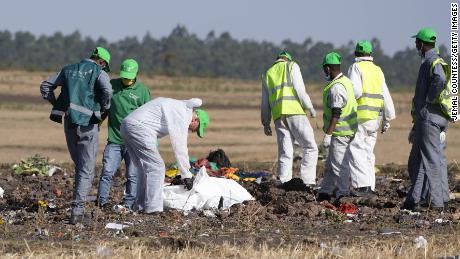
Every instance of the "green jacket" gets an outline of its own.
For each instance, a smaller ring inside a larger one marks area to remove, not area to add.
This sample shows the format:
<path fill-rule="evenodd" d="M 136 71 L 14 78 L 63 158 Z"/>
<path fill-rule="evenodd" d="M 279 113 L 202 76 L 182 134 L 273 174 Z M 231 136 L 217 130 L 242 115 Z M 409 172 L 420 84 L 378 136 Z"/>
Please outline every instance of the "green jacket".
<path fill-rule="evenodd" d="M 62 84 L 61 92 L 55 103 L 51 112 L 50 119 L 60 123 L 64 114 L 67 114 L 72 123 L 79 125 L 86 126 L 90 124 L 94 124 L 99 122 L 101 118 L 101 107 L 96 97 L 95 86 L 96 81 L 101 71 L 100 67 L 96 63 L 86 60 L 82 60 L 81 62 L 69 65 L 63 68 L 60 74 L 60 77 Z"/>

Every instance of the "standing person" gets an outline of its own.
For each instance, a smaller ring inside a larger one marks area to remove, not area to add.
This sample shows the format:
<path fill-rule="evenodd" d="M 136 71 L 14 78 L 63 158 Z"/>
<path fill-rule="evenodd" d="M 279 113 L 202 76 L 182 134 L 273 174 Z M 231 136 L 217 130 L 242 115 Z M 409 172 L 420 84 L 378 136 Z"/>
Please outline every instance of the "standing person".
<path fill-rule="evenodd" d="M 277 60 L 267 71 L 263 77 L 262 84 L 261 119 L 265 135 L 272 136 L 272 131 L 270 126 L 271 118 L 273 117 L 277 136 L 278 150 L 278 178 L 283 183 L 292 179 L 293 154 L 293 143 L 296 139 L 303 150 L 303 154 L 300 171 L 301 178 L 306 185 L 314 185 L 316 181 L 316 168 L 318 153 L 318 149 L 315 142 L 313 130 L 306 115 L 307 109 L 312 117 L 316 117 L 316 112 L 306 91 L 301 72 L 297 63 L 293 61 L 290 53 L 283 51 L 277 56 Z"/>
<path fill-rule="evenodd" d="M 107 144 L 104 151 L 103 158 L 103 167 L 100 179 L 98 193 L 98 206 L 103 207 L 109 202 L 109 195 L 112 179 L 119 167 L 122 159 L 125 161 L 126 171 L 126 181 L 124 201 L 122 205 L 130 210 L 136 198 L 136 188 L 138 170 L 131 160 L 123 142 L 120 131 L 120 126 L 123 119 L 129 114 L 150 100 L 150 91 L 146 86 L 137 80 L 138 64 L 134 59 L 127 59 L 122 62 L 120 70 L 120 78 L 111 80 L 110 82 L 114 91 L 108 117 L 108 135 Z"/>
<path fill-rule="evenodd" d="M 160 97 L 149 102 L 139 108 L 130 114 L 122 121 L 121 128 L 121 134 L 130 157 L 139 169 L 141 175 L 138 179 L 138 184 L 137 195 L 135 205 L 140 210 L 148 214 L 163 211 L 163 188 L 165 173 L 165 166 L 157 147 L 157 140 L 169 134 L 172 147 L 175 154 L 181 176 L 188 190 L 193 187 L 193 180 L 192 175 L 189 171 L 190 167 L 187 143 L 188 131 L 196 132 L 200 138 L 204 137 L 204 132 L 209 124 L 209 118 L 208 113 L 203 110 L 193 108 L 200 107 L 202 103 L 201 99 L 194 98 L 187 100 L 178 100 Z"/>
<path fill-rule="evenodd" d="M 372 55 L 372 44 L 368 41 L 361 41 L 357 43 L 355 51 L 355 63 L 351 65 L 348 71 L 349 77 L 353 84 L 354 94 L 357 101 L 358 128 L 354 138 L 350 145 L 350 171 L 351 185 L 355 190 L 353 194 L 357 196 L 370 196 L 374 194 L 375 184 L 375 161 L 374 148 L 376 143 L 378 131 L 382 117 L 383 117 L 381 132 L 383 135 L 390 127 L 390 121 L 396 118 L 394 105 L 390 93 L 386 84 L 384 75 L 380 67 L 374 64 Z"/>
<path fill-rule="evenodd" d="M 413 143 L 408 163 L 408 168 L 412 185 L 407 196 L 403 207 L 407 209 L 416 210 L 420 209 L 420 206 L 426 206 L 439 211 L 444 210 L 445 193 L 448 193 L 447 184 L 443 184 L 442 176 L 445 158 L 443 148 L 442 134 L 447 130 L 448 124 L 448 120 L 452 119 L 449 109 L 450 101 L 450 94 L 443 93 L 446 88 L 448 79 L 449 67 L 440 57 L 435 47 L 436 39 L 436 33 L 430 28 L 423 28 L 414 36 L 417 50 L 422 59 L 422 63 L 420 67 L 416 85 L 415 93 L 412 102 L 412 113 L 414 124 L 409 135 L 409 141 Z M 424 190 L 430 189 L 428 194 L 423 194 Z"/>
<path fill-rule="evenodd" d="M 64 122 L 64 130 L 67 144 L 70 155 L 75 164 L 75 176 L 74 193 L 71 211 L 70 224 L 76 224 L 83 221 L 84 217 L 84 205 L 88 194 L 91 189 L 93 179 L 95 174 L 96 158 L 98 149 L 99 131 L 99 123 L 105 118 L 110 107 L 110 102 L 112 95 L 112 90 L 107 72 L 109 72 L 110 53 L 102 47 L 96 47 L 92 53 L 89 59 L 84 59 L 78 63 L 69 65 L 64 67 L 57 76 L 52 77 L 42 83 L 40 87 L 43 98 L 49 101 L 53 106 L 50 117 L 51 120 L 62 123 L 62 116 L 65 115 Z M 61 86 L 61 92 L 58 98 L 55 98 L 54 91 L 58 86 Z"/>
<path fill-rule="evenodd" d="M 348 166 L 349 162 L 350 151 L 349 146 L 358 127 L 357 110 L 357 103 L 354 95 L 352 82 L 340 71 L 341 57 L 337 52 L 331 52 L 324 57 L 323 64 L 323 70 L 329 83 L 325 87 L 323 91 L 323 120 L 324 124 L 323 129 L 325 135 L 321 144 L 324 148 L 329 148 L 328 155 L 326 162 L 324 176 L 318 195 L 317 201 L 330 200 L 333 193 L 337 188 L 336 196 L 339 200 L 342 197 L 349 196 L 350 178 Z"/>

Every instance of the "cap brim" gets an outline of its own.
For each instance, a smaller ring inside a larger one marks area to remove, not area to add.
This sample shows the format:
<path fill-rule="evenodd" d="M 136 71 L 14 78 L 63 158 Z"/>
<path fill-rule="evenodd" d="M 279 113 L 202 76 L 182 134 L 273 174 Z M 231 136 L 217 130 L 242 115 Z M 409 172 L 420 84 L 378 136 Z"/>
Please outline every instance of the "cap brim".
<path fill-rule="evenodd" d="M 410 37 L 412 38 L 417 38 L 417 35 L 413 35 L 413 36 Z"/>
<path fill-rule="evenodd" d="M 123 78 L 129 79 L 132 80 L 136 78 L 136 73 L 130 72 L 120 71 L 120 77 Z"/>
<path fill-rule="evenodd" d="M 201 123 L 200 123 L 199 127 L 197 131 L 197 135 L 201 138 L 205 137 L 204 136 L 204 128 Z"/>

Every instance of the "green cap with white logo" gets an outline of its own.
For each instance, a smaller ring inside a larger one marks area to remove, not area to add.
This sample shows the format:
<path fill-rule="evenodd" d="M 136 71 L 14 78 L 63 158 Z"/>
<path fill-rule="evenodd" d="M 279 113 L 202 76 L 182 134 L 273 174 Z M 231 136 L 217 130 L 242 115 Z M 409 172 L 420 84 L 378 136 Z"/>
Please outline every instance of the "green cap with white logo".
<path fill-rule="evenodd" d="M 133 59 L 127 59 L 122 62 L 120 70 L 120 77 L 123 78 L 130 79 L 132 80 L 136 78 L 138 71 L 138 62 Z"/>

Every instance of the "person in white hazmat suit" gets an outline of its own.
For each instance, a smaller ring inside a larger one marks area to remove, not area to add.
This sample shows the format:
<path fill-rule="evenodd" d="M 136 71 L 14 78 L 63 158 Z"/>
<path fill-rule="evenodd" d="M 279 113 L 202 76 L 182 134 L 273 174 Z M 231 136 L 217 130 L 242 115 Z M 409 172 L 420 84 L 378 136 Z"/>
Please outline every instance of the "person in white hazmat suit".
<path fill-rule="evenodd" d="M 373 63 L 372 51 L 372 44 L 368 41 L 364 40 L 357 43 L 355 51 L 355 63 L 350 66 L 348 73 L 349 77 L 353 84 L 353 89 L 355 97 L 357 101 L 358 128 L 354 138 L 350 145 L 350 171 L 351 185 L 354 189 L 352 196 L 370 196 L 374 195 L 375 183 L 375 160 L 374 149 L 381 120 L 383 119 L 381 131 L 383 135 L 390 127 L 390 121 L 396 118 L 394 105 L 381 68 Z"/>
<path fill-rule="evenodd" d="M 283 51 L 278 55 L 276 60 L 263 76 L 262 81 L 261 120 L 264 127 L 264 133 L 268 136 L 272 135 L 270 124 L 273 117 L 277 136 L 278 150 L 278 177 L 282 184 L 292 179 L 293 154 L 294 152 L 293 143 L 296 139 L 303 150 L 300 172 L 303 183 L 310 187 L 316 183 L 316 169 L 318 154 L 318 149 L 314 137 L 314 133 L 306 114 L 308 110 L 312 117 L 316 117 L 316 112 L 306 91 L 301 72 L 297 63 L 293 61 L 290 53 Z"/>
<path fill-rule="evenodd" d="M 145 104 L 130 114 L 122 121 L 121 128 L 121 134 L 130 156 L 139 170 L 137 195 L 134 208 L 148 214 L 163 211 L 163 186 L 165 175 L 165 164 L 158 150 L 157 143 L 157 139 L 169 135 L 173 151 L 174 151 L 181 177 L 187 189 L 191 189 L 193 185 L 193 180 L 192 175 L 189 171 L 190 167 L 187 143 L 188 131 L 196 132 L 201 139 L 204 135 L 204 130 L 209 126 L 209 117 L 206 111 L 199 109 L 193 109 L 202 106 L 202 99 L 194 98 L 187 100 L 178 100 L 159 97 Z"/>

